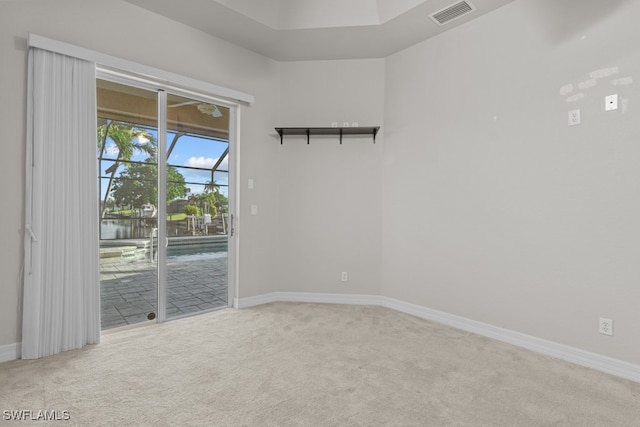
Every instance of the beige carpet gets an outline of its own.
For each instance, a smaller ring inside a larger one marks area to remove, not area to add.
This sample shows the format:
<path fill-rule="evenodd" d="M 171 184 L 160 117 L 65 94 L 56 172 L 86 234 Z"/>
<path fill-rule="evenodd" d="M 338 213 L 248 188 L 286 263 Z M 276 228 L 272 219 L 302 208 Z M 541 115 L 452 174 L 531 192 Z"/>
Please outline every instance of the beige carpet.
<path fill-rule="evenodd" d="M 242 310 L 227 310 L 104 336 L 101 344 L 35 361 L 16 361 L 0 364 L 0 411 L 22 409 L 68 411 L 71 420 L 51 422 L 55 425 L 254 426 L 527 426 L 551 425 L 568 426 L 640 426 L 640 385 L 380 307 L 290 303 L 275 303 Z M 14 421 L 6 421 L 0 413 L 0 425 L 22 425 Z"/>

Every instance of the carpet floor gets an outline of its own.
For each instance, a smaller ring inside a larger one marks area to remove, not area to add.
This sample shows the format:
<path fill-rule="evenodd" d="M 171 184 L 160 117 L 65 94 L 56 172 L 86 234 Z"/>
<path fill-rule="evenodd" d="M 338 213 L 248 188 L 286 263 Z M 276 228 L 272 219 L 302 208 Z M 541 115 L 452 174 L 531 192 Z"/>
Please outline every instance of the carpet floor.
<path fill-rule="evenodd" d="M 50 422 L 55 425 L 218 426 L 640 426 L 640 384 L 635 383 L 381 307 L 296 303 L 274 303 L 240 310 L 230 309 L 178 320 L 104 335 L 100 344 L 38 360 L 0 363 L 0 426 L 22 424 L 8 419 L 9 411 L 27 410 L 36 418 L 39 411 L 54 411 L 70 419 Z M 40 426 L 49 422 L 33 421 Z"/>

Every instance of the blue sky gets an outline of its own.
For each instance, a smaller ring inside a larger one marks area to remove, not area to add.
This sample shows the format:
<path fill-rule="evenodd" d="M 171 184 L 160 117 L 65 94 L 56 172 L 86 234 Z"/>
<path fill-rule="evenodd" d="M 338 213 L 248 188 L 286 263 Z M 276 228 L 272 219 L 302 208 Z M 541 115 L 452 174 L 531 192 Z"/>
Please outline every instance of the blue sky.
<path fill-rule="evenodd" d="M 226 141 L 184 135 L 179 138 L 167 162 L 172 165 L 198 167 L 210 170 L 215 164 L 228 146 Z M 187 187 L 191 189 L 191 193 L 201 193 L 204 189 L 204 184 L 211 179 L 211 172 L 177 168 L 187 182 L 201 183 L 200 185 L 187 183 Z M 214 177 L 216 183 L 221 185 L 220 190 L 224 195 L 228 196 L 228 172 L 217 172 Z M 108 139 L 103 157 L 116 160 L 118 153 L 118 149 L 112 140 Z M 113 162 L 103 161 L 101 167 L 101 176 L 110 176 L 104 171 L 114 163 Z M 143 161 L 147 158 L 146 154 L 135 152 L 131 160 L 136 161 Z M 228 155 L 219 167 L 219 170 L 228 170 Z M 101 199 L 102 201 L 109 179 L 103 179 Z M 174 134 L 169 133 L 167 139 L 167 146 L 171 144 Z M 115 175 L 117 178 L 125 166 L 121 165 Z M 154 130 L 149 130 L 150 134 L 157 135 Z"/>

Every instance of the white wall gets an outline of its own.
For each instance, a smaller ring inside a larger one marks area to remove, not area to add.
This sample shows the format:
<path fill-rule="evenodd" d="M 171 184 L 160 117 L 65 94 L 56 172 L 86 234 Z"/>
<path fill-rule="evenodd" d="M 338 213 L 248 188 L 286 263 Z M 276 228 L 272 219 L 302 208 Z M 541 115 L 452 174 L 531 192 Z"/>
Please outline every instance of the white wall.
<path fill-rule="evenodd" d="M 67 0 L 0 1 L 0 94 L 0 128 L 2 132 L 2 154 L 0 158 L 0 181 L 3 185 L 0 215 L 0 278 L 0 346 L 19 342 L 21 338 L 20 297 L 21 281 L 25 140 L 27 34 L 31 32 L 194 78 L 253 94 L 257 98 L 254 107 L 242 109 L 242 180 L 251 175 L 259 184 L 251 195 L 260 201 L 262 210 L 258 217 L 241 216 L 240 242 L 241 248 L 240 262 L 243 267 L 240 276 L 242 297 L 271 292 L 275 274 L 272 246 L 275 236 L 273 225 L 276 221 L 277 204 L 267 183 L 275 182 L 278 175 L 273 166 L 277 160 L 277 146 L 267 134 L 278 120 L 279 90 L 278 63 L 247 51 L 121 1 Z M 248 194 L 241 195 L 242 208 L 246 205 Z"/>
<path fill-rule="evenodd" d="M 380 183 L 381 157 L 384 138 L 381 133 L 374 144 L 371 137 L 345 137 L 341 146 L 338 137 L 312 137 L 308 146 L 305 137 L 286 137 L 283 145 L 278 145 L 279 192 L 278 242 L 275 247 L 278 253 L 278 287 L 279 291 L 379 294 L 380 279 L 380 245 L 381 213 Z M 382 126 L 384 107 L 384 60 L 352 60 L 348 61 L 314 61 L 282 64 L 281 119 L 280 126 L 300 127 L 313 126 L 318 127 L 357 122 L 361 126 Z M 349 282 L 341 282 L 342 271 L 349 272 Z"/>
<path fill-rule="evenodd" d="M 640 52 L 638 48 L 640 1 L 587 2 L 576 0 L 520 0 L 387 59 L 382 234 L 382 294 L 398 299 L 639 364 L 640 238 Z M 614 337 L 598 335 L 598 317 L 614 318 Z M 604 112 L 604 96 L 619 93 L 622 107 L 616 112 Z M 582 109 L 582 125 L 567 127 L 569 109 Z"/>
<path fill-rule="evenodd" d="M 380 294 L 639 364 L 640 350 L 637 345 L 640 292 L 640 199 L 638 194 L 640 147 L 639 93 L 640 52 L 635 44 L 640 32 L 633 18 L 640 15 L 640 1 L 519 0 L 492 13 L 383 60 L 298 62 L 280 64 L 120 1 L 36 0 L 0 2 L 0 119 L 3 153 L 0 159 L 4 209 L 0 210 L 0 296 L 0 345 L 20 341 L 19 304 L 24 161 L 26 70 L 26 34 L 32 32 L 253 94 L 258 102 L 242 112 L 241 298 L 277 291 Z M 346 121 L 383 127 L 375 146 L 369 138 L 351 138 L 342 145 L 329 138 L 306 140 L 290 137 L 280 147 L 274 126 L 325 126 Z M 608 338 L 597 333 L 598 316 L 615 319 L 615 335 Z M 614 93 L 621 95 L 621 110 L 604 113 L 604 95 Z M 583 125 L 566 127 L 568 109 L 581 108 Z M 340 282 L 340 271 L 349 271 L 349 283 Z M 249 215 L 250 204 L 258 204 L 258 216 Z M 255 190 L 245 189 L 248 178 L 255 180 Z"/>

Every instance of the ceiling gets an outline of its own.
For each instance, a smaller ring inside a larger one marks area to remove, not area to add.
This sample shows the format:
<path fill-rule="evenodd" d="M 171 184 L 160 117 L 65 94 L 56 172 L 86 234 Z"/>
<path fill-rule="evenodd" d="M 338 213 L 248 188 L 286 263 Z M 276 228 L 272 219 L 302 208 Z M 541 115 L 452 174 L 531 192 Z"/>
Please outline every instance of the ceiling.
<path fill-rule="evenodd" d="M 474 6 L 475 10 L 440 27 L 428 16 L 458 2 L 460 0 L 181 0 L 124 0 L 130 3 L 268 57 L 281 61 L 350 59 L 383 58 L 492 11 L 514 0 L 466 0 Z"/>

